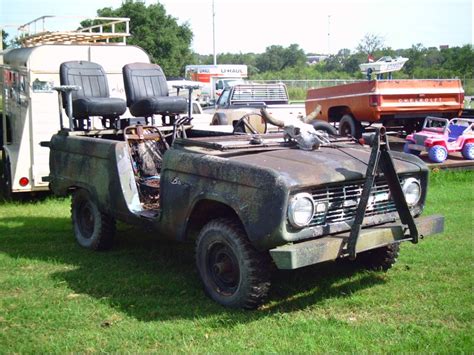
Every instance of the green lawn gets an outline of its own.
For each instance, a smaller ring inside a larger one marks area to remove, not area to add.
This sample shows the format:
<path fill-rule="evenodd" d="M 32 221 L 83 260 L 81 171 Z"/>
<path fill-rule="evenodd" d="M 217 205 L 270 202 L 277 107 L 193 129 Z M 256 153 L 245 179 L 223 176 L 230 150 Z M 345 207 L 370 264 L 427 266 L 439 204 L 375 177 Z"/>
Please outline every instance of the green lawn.
<path fill-rule="evenodd" d="M 432 175 L 426 214 L 441 213 L 446 216 L 446 233 L 415 245 L 404 243 L 397 265 L 386 274 L 352 269 L 348 263 L 329 263 L 292 272 L 279 272 L 275 275 L 269 303 L 257 311 L 228 310 L 214 303 L 203 294 L 194 265 L 192 244 L 168 244 L 156 240 L 150 232 L 125 225 L 119 225 L 119 244 L 111 252 L 95 253 L 79 248 L 73 239 L 69 216 L 69 199 L 48 199 L 35 203 L 0 203 L 0 353 L 127 352 L 246 352 L 442 352 L 474 352 L 473 311 L 473 246 L 474 176 L 473 172 L 453 173 L 440 172 Z"/>

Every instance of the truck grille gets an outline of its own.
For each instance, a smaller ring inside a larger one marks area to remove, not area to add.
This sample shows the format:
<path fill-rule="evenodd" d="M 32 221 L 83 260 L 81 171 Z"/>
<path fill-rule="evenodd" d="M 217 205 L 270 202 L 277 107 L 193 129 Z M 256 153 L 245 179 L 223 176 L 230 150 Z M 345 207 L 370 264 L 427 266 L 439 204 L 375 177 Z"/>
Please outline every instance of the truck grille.
<path fill-rule="evenodd" d="M 363 190 L 364 181 L 346 183 L 342 185 L 330 186 L 313 190 L 312 195 L 315 202 L 325 202 L 329 205 L 327 213 L 315 213 L 309 226 L 323 225 L 342 222 L 353 220 L 356 214 L 356 210 Z M 375 182 L 370 195 L 368 204 L 365 215 L 368 217 L 378 215 L 396 212 L 396 208 L 394 203 L 390 196 L 389 186 L 385 181 L 380 179 Z"/>

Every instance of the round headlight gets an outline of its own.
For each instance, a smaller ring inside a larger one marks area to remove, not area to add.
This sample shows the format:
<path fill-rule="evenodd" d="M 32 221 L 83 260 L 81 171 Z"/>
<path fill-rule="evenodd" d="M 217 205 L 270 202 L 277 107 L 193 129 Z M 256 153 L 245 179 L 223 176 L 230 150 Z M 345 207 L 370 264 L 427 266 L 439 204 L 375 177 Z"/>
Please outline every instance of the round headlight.
<path fill-rule="evenodd" d="M 415 178 L 407 178 L 403 183 L 402 189 L 406 200 L 407 204 L 411 207 L 417 204 L 420 199 L 422 191 L 420 181 Z"/>
<path fill-rule="evenodd" d="M 314 203 L 313 199 L 311 195 L 307 193 L 299 193 L 292 197 L 289 203 L 288 212 L 288 217 L 290 222 L 294 227 L 301 228 L 307 226 L 311 220 L 314 214 Z"/>

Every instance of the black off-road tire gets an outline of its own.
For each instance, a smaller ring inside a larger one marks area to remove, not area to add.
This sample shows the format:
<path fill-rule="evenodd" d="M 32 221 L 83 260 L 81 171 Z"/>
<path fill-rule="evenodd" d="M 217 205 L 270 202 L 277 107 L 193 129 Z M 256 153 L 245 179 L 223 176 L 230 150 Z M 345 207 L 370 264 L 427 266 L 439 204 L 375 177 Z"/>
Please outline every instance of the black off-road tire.
<path fill-rule="evenodd" d="M 363 266 L 369 270 L 378 271 L 386 271 L 390 269 L 396 262 L 399 255 L 400 247 L 399 243 L 395 243 L 387 246 L 382 247 L 364 252 L 358 254 L 356 260 L 360 262 Z"/>
<path fill-rule="evenodd" d="M 358 139 L 362 137 L 363 129 L 363 128 L 360 122 L 356 121 L 353 116 L 349 114 L 344 114 L 346 115 L 343 115 L 339 123 L 339 135 L 345 137 L 349 135 L 353 137 Z"/>
<path fill-rule="evenodd" d="M 323 131 L 331 135 L 337 135 L 337 131 L 336 128 L 329 123 L 325 121 L 321 120 L 318 119 L 311 122 L 311 125 L 315 128 L 313 129 Z"/>
<path fill-rule="evenodd" d="M 196 263 L 206 294 L 215 301 L 226 307 L 251 309 L 255 309 L 265 301 L 270 288 L 271 268 L 271 260 L 269 254 L 258 252 L 250 243 L 243 228 L 232 219 L 220 218 L 208 222 L 203 228 L 199 234 L 196 245 Z"/>
<path fill-rule="evenodd" d="M 116 227 L 115 219 L 106 214 L 101 212 L 96 204 L 91 197 L 88 191 L 84 189 L 77 189 L 72 196 L 71 211 L 72 222 L 75 238 L 79 245 L 88 249 L 100 251 L 110 249 L 113 245 L 115 235 Z"/>

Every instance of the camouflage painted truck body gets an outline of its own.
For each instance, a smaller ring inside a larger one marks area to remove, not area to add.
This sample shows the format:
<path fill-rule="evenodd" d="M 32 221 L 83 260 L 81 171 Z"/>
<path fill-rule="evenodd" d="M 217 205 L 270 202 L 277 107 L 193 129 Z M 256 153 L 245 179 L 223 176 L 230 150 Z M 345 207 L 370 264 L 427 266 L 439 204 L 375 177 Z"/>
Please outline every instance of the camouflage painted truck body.
<path fill-rule="evenodd" d="M 89 137 L 73 132 L 60 132 L 50 141 L 50 185 L 55 194 L 64 195 L 72 190 L 83 189 L 88 191 L 100 210 L 113 218 L 132 223 L 149 223 L 155 227 L 159 236 L 182 240 L 195 236 L 211 221 L 234 220 L 255 251 L 272 258 L 279 269 L 293 269 L 346 256 L 345 245 L 359 202 L 371 149 L 349 142 L 324 146 L 314 151 L 304 151 L 283 140 L 283 135 L 263 135 L 263 142 L 255 143 L 250 136 L 230 136 L 184 139 L 176 139 L 172 147 L 164 154 L 160 180 L 160 208 L 145 210 L 139 200 L 130 158 L 126 143 L 120 140 Z M 358 253 L 373 249 L 377 250 L 408 239 L 406 227 L 401 224 L 385 180 L 379 175 L 372 190 L 357 248 Z M 401 183 L 408 179 L 416 179 L 421 189 L 418 201 L 410 207 L 412 215 L 419 216 L 422 212 L 427 192 L 428 170 L 423 162 L 415 156 L 396 152 L 391 152 Z M 303 227 L 292 225 L 289 209 L 295 195 L 303 193 L 328 207 L 324 212 L 315 210 L 309 223 Z M 415 218 L 420 235 L 425 236 L 443 231 L 443 216 L 431 216 Z M 252 308 L 260 302 L 228 303 L 218 297 L 210 296 L 222 304 Z"/>

